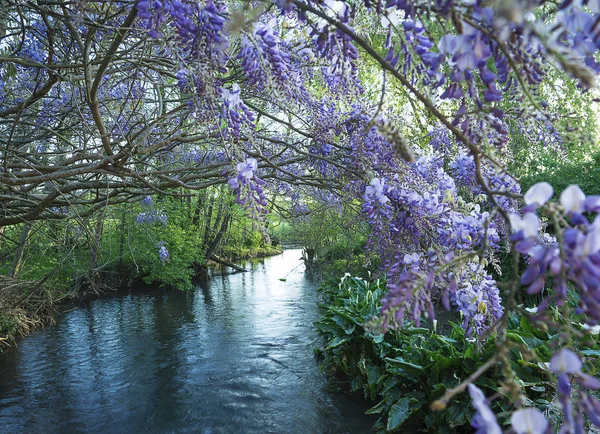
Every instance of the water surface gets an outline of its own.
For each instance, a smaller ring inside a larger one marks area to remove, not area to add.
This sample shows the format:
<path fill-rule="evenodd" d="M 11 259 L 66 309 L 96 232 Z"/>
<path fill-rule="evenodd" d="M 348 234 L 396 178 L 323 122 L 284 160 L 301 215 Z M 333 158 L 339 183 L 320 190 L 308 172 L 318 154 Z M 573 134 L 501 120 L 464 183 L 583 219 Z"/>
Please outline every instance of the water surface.
<path fill-rule="evenodd" d="M 250 272 L 214 277 L 189 292 L 147 290 L 91 302 L 88 307 L 76 309 L 62 316 L 56 325 L 33 334 L 0 356 L 0 432 L 14 433 L 73 432 L 95 432 L 135 433 L 139 432 L 242 433 L 366 433 L 374 420 L 363 415 L 364 408 L 331 390 L 313 355 L 318 339 L 311 326 L 318 316 L 315 285 L 305 279 L 299 250 L 288 250 L 281 255 L 253 264 Z M 278 280 L 291 271 L 285 282 Z"/>

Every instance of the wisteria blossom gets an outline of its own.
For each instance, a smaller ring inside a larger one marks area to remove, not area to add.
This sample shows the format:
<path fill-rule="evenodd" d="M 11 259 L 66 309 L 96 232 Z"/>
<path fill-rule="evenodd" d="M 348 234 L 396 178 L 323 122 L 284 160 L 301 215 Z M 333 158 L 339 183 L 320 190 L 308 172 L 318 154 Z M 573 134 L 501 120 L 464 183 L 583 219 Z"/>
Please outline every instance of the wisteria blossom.
<path fill-rule="evenodd" d="M 525 408 L 515 411 L 511 416 L 511 425 L 516 434 L 547 434 L 552 432 L 552 427 L 541 411 L 534 408 Z"/>
<path fill-rule="evenodd" d="M 476 413 L 472 421 L 472 425 L 476 430 L 476 434 L 502 434 L 502 430 L 498 423 L 495 415 L 489 406 L 484 394 L 478 387 L 472 384 L 468 384 L 468 390 L 472 400 L 472 404 L 476 411 Z"/>

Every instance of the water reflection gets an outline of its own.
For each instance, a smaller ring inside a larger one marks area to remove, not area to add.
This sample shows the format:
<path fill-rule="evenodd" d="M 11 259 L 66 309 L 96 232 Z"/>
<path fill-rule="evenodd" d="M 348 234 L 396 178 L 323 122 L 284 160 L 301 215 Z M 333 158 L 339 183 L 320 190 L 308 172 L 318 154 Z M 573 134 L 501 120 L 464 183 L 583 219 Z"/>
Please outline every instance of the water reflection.
<path fill-rule="evenodd" d="M 65 315 L 57 324 L 22 341 L 17 348 L 0 356 L 0 432 L 154 432 L 247 433 L 366 433 L 373 420 L 362 415 L 363 410 L 342 396 L 328 392 L 325 380 L 312 355 L 316 338 L 311 325 L 317 317 L 314 285 L 306 281 L 301 267 L 291 272 L 285 282 L 278 280 L 299 264 L 300 251 L 292 250 L 253 266 L 251 272 L 216 276 L 206 282 L 198 282 L 196 291 L 140 293 L 91 302 L 89 307 L 75 310 Z"/>

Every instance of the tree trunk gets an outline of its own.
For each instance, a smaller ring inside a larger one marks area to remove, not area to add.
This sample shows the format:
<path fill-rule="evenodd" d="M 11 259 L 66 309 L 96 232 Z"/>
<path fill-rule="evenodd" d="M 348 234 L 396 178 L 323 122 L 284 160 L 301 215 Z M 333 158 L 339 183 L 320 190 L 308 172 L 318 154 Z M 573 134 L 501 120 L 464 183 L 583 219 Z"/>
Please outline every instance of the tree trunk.
<path fill-rule="evenodd" d="M 9 273 L 9 277 L 13 278 L 17 278 L 18 275 L 22 266 L 23 253 L 32 225 L 29 221 L 24 226 L 20 236 L 18 248 L 15 251 L 13 261 Z"/>
<path fill-rule="evenodd" d="M 192 220 L 193 225 L 196 226 L 199 224 L 200 219 L 200 215 L 203 208 L 202 206 L 205 194 L 204 190 L 203 192 L 199 193 L 197 197 L 197 201 Z"/>
<path fill-rule="evenodd" d="M 96 268 L 97 264 L 98 255 L 100 248 L 102 232 L 103 232 L 103 220 L 102 216 L 99 216 L 96 223 L 94 238 L 92 244 L 91 255 L 89 267 L 89 270 L 93 270 Z"/>
<path fill-rule="evenodd" d="M 219 231 L 215 237 L 207 251 L 206 250 L 205 258 L 210 258 L 214 253 L 222 237 L 227 229 L 230 216 L 229 212 L 224 218 L 220 227 Z"/>
<path fill-rule="evenodd" d="M 122 270 L 123 260 L 124 251 L 125 233 L 125 228 L 126 210 L 124 209 L 122 210 L 121 219 L 121 228 L 119 248 L 119 263 L 118 268 Z"/>
<path fill-rule="evenodd" d="M 212 216 L 214 205 L 215 197 L 211 194 L 209 198 L 209 203 L 206 217 L 204 223 L 204 227 L 202 237 L 202 244 L 205 248 L 208 244 L 208 239 L 209 235 Z"/>

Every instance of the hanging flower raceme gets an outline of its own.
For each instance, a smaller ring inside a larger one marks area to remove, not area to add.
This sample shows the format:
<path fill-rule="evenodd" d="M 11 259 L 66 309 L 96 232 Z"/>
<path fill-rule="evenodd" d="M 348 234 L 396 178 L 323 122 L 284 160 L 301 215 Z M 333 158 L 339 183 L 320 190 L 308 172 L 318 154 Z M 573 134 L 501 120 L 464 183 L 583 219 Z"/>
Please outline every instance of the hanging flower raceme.
<path fill-rule="evenodd" d="M 587 197 L 578 186 L 572 185 L 566 188 L 560 195 L 560 207 L 553 206 L 548 209 L 556 217 L 556 224 L 565 223 L 561 226 L 555 227 L 560 242 L 543 243 L 539 235 L 540 221 L 536 214 L 536 209 L 547 204 L 553 193 L 552 187 L 546 183 L 540 183 L 531 187 L 525 195 L 526 205 L 523 210 L 523 216 L 511 214 L 511 224 L 514 232 L 511 238 L 517 251 L 527 256 L 528 266 L 521 278 L 521 283 L 527 287 L 527 292 L 531 294 L 539 293 L 543 289 L 548 277 L 552 277 L 555 303 L 560 307 L 566 302 L 568 282 L 572 283 L 579 293 L 579 307 L 577 312 L 585 314 L 590 325 L 594 325 L 600 323 L 600 216 L 590 222 L 582 213 L 595 213 L 600 211 L 600 198 L 595 196 Z M 548 299 L 540 306 L 544 308 L 548 306 Z"/>
<path fill-rule="evenodd" d="M 297 84 L 297 75 L 291 66 L 290 54 L 282 42 L 277 31 L 277 20 L 273 18 L 266 23 L 257 23 L 252 37 L 246 36 L 242 37 L 242 47 L 237 57 L 241 60 L 241 66 L 247 74 L 251 85 L 255 85 L 260 89 L 268 88 L 276 91 L 285 89 L 290 81 Z"/>
<path fill-rule="evenodd" d="M 151 196 L 146 196 L 145 198 L 141 200 L 141 205 L 145 207 L 151 207 L 153 204 L 153 200 Z"/>
<path fill-rule="evenodd" d="M 168 250 L 165 246 L 164 240 L 157 243 L 157 245 L 159 258 L 161 262 L 161 263 L 166 264 L 170 259 L 170 254 Z"/>
<path fill-rule="evenodd" d="M 441 302 L 447 309 L 454 308 L 461 312 L 464 326 L 469 337 L 480 336 L 502 316 L 503 310 L 497 285 L 486 270 L 486 265 L 493 260 L 492 250 L 499 248 L 500 240 L 497 226 L 488 212 L 481 209 L 479 204 L 467 204 L 459 197 L 454 179 L 444 170 L 443 157 L 421 157 L 405 168 L 405 176 L 395 175 L 389 178 L 376 177 L 365 188 L 363 207 L 370 224 L 371 232 L 367 245 L 370 250 L 377 253 L 386 272 L 388 292 L 382 301 L 383 328 L 401 328 L 407 318 L 419 324 L 422 316 L 434 319 L 436 303 Z M 472 255 L 482 245 L 486 246 L 482 260 L 473 262 Z M 423 253 L 423 245 L 430 246 Z"/>
<path fill-rule="evenodd" d="M 265 185 L 265 181 L 259 178 L 256 173 L 258 169 L 258 161 L 254 158 L 248 158 L 243 162 L 238 163 L 235 168 L 236 175 L 228 180 L 228 185 L 236 192 L 236 202 L 249 210 L 251 215 L 256 217 L 267 212 L 267 200 L 262 187 Z"/>
<path fill-rule="evenodd" d="M 168 225 L 168 219 L 166 213 L 160 211 L 154 208 L 154 204 L 153 200 L 151 196 L 147 196 L 140 201 L 140 205 L 144 208 L 149 210 L 138 213 L 136 217 L 136 224 L 140 225 L 145 224 L 153 224 L 160 223 L 166 226 Z"/>
<path fill-rule="evenodd" d="M 241 98 L 241 90 L 238 84 L 234 83 L 231 90 L 224 88 L 220 89 L 223 103 L 221 111 L 218 118 L 219 122 L 218 126 L 222 134 L 226 137 L 232 135 L 237 138 L 240 137 L 242 130 L 245 126 L 252 131 L 254 124 L 254 116 L 247 106 Z"/>
<path fill-rule="evenodd" d="M 600 403 L 594 398 L 585 392 L 584 389 L 600 390 L 600 380 L 582 372 L 582 362 L 580 358 L 569 349 L 563 348 L 553 356 L 549 364 L 550 370 L 558 376 L 558 398 L 564 414 L 564 421 L 562 426 L 560 432 L 584 432 L 584 421 L 580 409 L 583 409 L 591 422 L 598 427 L 600 427 Z M 572 379 L 580 386 L 576 394 L 572 393 Z M 576 403 L 575 407 L 572 402 Z"/>

